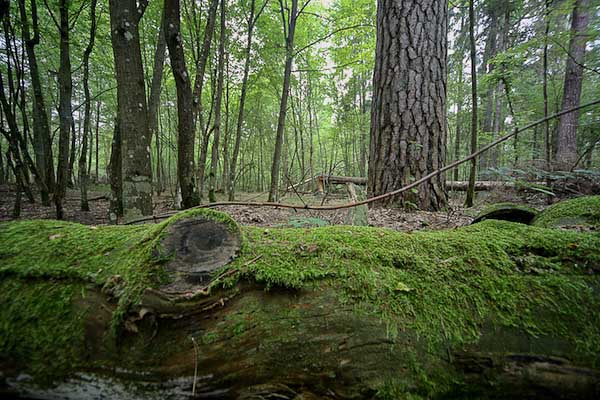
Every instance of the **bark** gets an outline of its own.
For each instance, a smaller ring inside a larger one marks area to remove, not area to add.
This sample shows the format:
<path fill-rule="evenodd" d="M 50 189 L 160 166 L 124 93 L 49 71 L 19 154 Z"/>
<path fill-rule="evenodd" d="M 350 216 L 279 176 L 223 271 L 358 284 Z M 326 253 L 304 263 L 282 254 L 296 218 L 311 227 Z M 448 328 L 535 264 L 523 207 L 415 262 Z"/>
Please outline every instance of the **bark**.
<path fill-rule="evenodd" d="M 87 189 L 89 177 L 87 162 L 91 163 L 91 156 L 89 160 L 86 159 L 88 151 L 88 139 L 91 138 L 91 102 L 89 84 L 89 59 L 93 49 L 95 40 L 97 22 L 96 17 L 96 8 L 97 0 L 92 0 L 90 6 L 90 17 L 91 23 L 89 40 L 83 55 L 83 83 L 85 100 L 84 111 L 83 134 L 81 152 L 78 165 L 79 175 L 79 181 L 81 197 L 80 207 L 82 211 L 89 211 L 89 207 L 87 195 Z"/>
<path fill-rule="evenodd" d="M 561 109 L 565 110 L 579 105 L 582 87 L 583 75 L 583 68 L 586 43 L 588 39 L 587 30 L 589 22 L 589 0 L 576 0 L 572 15 L 571 28 L 571 36 L 567 58 L 562 103 Z M 577 131 L 579 115 L 578 111 L 562 115 L 560 118 L 557 130 L 556 167 L 558 169 L 569 170 L 577 158 Z"/>
<path fill-rule="evenodd" d="M 159 116 L 159 110 L 161 94 L 161 90 L 164 67 L 166 52 L 166 43 L 164 23 L 164 15 L 161 19 L 156 49 L 154 54 L 153 71 L 150 93 L 148 104 L 148 111 L 150 136 L 150 140 L 155 136 L 156 156 L 156 165 L 155 184 L 157 195 L 163 191 L 161 168 L 162 161 L 160 157 L 160 138 L 158 126 Z"/>
<path fill-rule="evenodd" d="M 111 153 L 108 168 L 109 181 L 111 189 L 111 196 L 109 208 L 109 219 L 112 223 L 116 223 L 118 219 L 123 216 L 123 198 L 122 175 L 122 154 L 121 132 L 118 115 L 115 120 L 113 138 L 111 144 Z"/>
<path fill-rule="evenodd" d="M 59 105 L 58 109 L 59 117 L 59 130 L 58 159 L 54 200 L 56 211 L 56 219 L 62 219 L 64 217 L 63 204 L 69 179 L 68 173 L 69 161 L 69 145 L 70 133 L 73 119 L 71 102 L 72 96 L 72 84 L 70 54 L 69 33 L 69 12 L 67 0 L 60 0 L 59 6 L 60 20 L 59 32 L 60 34 L 60 63 L 58 75 L 59 93 Z"/>
<path fill-rule="evenodd" d="M 281 17 L 284 31 L 285 45 L 286 52 L 282 91 L 277 128 L 275 145 L 271 173 L 271 180 L 268 199 L 271 201 L 277 201 L 278 197 L 280 169 L 286 117 L 288 100 L 291 81 L 291 71 L 294 54 L 294 39 L 296 26 L 298 15 L 298 0 L 291 0 L 291 9 L 287 10 L 289 15 L 285 15 L 287 7 L 284 7 L 283 0 L 279 0 Z"/>
<path fill-rule="evenodd" d="M 445 159 L 446 125 L 447 2 L 443 0 L 431 1 L 426 7 L 415 1 L 401 2 L 389 0 L 379 0 L 378 4 L 376 57 L 373 81 L 373 104 L 371 114 L 371 135 L 369 163 L 369 198 L 395 190 L 443 166 Z M 438 210 L 447 203 L 444 183 L 441 177 L 436 177 L 419 188 L 418 192 L 390 198 L 375 205 L 385 205 L 408 202 L 422 209 Z"/>
<path fill-rule="evenodd" d="M 475 35 L 474 29 L 475 23 L 474 0 L 469 0 L 469 35 L 470 47 L 471 69 L 471 97 L 472 101 L 471 120 L 471 141 L 470 148 L 472 154 L 477 150 L 477 83 L 476 58 Z M 472 207 L 475 195 L 475 182 L 477 171 L 477 159 L 473 158 L 471 161 L 471 165 L 469 177 L 469 186 L 467 193 L 465 204 L 466 207 Z"/>
<path fill-rule="evenodd" d="M 220 15 L 220 35 L 219 44 L 218 67 L 217 90 L 215 100 L 215 116 L 213 128 L 213 139 L 211 155 L 211 162 L 209 176 L 209 202 L 216 202 L 216 179 L 219 155 L 219 143 L 221 131 L 221 118 L 222 100 L 224 80 L 224 74 L 225 54 L 224 50 L 225 44 L 225 31 L 226 27 L 225 14 L 225 0 L 221 0 Z"/>
<path fill-rule="evenodd" d="M 197 192 L 195 174 L 195 132 L 193 118 L 193 97 L 190 78 L 186 65 L 180 26 L 180 0 L 165 0 L 164 6 L 164 20 L 166 41 L 168 46 L 172 72 L 175 79 L 177 94 L 178 118 L 178 133 L 177 152 L 178 156 L 177 169 L 178 178 L 182 199 L 181 207 L 185 209 L 199 204 L 199 197 Z"/>
<path fill-rule="evenodd" d="M 461 26 L 460 33 L 462 37 L 460 40 L 459 57 L 457 64 L 458 72 L 457 71 L 458 77 L 457 89 L 458 91 L 457 96 L 456 127 L 455 140 L 454 147 L 454 160 L 460 160 L 460 153 L 462 130 L 462 104 L 464 100 L 463 88 L 464 80 L 464 65 L 463 63 L 466 41 L 464 37 L 465 33 L 465 20 L 464 15 L 461 19 Z M 459 170 L 457 167 L 453 172 L 453 177 L 454 181 L 459 181 Z"/>
<path fill-rule="evenodd" d="M 152 203 L 152 184 L 151 155 L 146 96 L 144 85 L 144 74 L 142 64 L 138 23 L 144 12 L 143 1 L 138 8 L 135 0 L 109 0 L 110 10 L 111 36 L 113 50 L 117 83 L 117 96 L 119 121 L 121 137 L 123 207 L 125 220 L 134 219 L 142 215 L 151 215 L 153 210 Z"/>
<path fill-rule="evenodd" d="M 53 165 L 52 144 L 49 120 L 47 110 L 45 103 L 35 49 L 40 40 L 40 35 L 38 26 L 37 5 L 36 0 L 31 0 L 31 13 L 33 32 L 33 38 L 31 35 L 28 19 L 25 7 L 25 0 L 19 0 L 19 7 L 21 19 L 23 36 L 24 37 L 33 94 L 33 139 L 37 172 L 45 183 L 45 187 L 41 191 L 42 204 L 46 206 L 50 206 L 50 198 L 49 193 L 53 190 L 55 178 Z"/>

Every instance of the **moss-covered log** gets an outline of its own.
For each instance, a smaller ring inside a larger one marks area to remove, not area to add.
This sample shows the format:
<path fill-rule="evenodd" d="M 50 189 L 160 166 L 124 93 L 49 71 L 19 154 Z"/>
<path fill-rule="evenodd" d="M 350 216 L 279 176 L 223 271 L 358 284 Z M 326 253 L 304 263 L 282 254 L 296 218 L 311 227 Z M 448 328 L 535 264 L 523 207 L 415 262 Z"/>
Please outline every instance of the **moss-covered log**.
<path fill-rule="evenodd" d="M 200 282 L 177 291 L 164 290 L 182 276 L 172 273 L 173 254 L 163 248 L 178 222 L 213 219 L 235 236 L 239 228 L 223 214 L 199 210 L 186 212 L 157 225 L 96 227 L 53 221 L 29 221 L 0 224 L 0 391 L 44 398 L 180 399 L 184 398 L 311 399 L 516 397 L 555 398 L 597 398 L 600 391 L 600 253 L 600 235 L 589 233 L 566 232 L 501 221 L 488 221 L 452 231 L 405 234 L 377 228 L 339 226 L 308 229 L 241 228 L 242 246 L 237 258 L 214 273 L 209 283 Z"/>

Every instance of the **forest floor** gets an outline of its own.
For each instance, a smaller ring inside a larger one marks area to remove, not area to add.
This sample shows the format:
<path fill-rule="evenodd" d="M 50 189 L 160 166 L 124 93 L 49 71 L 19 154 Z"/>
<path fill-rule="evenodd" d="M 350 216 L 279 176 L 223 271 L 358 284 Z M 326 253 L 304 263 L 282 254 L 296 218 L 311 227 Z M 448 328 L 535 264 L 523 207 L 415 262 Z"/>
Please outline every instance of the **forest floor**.
<path fill-rule="evenodd" d="M 490 204 L 509 201 L 527 205 L 539 209 L 545 208 L 545 198 L 538 193 L 510 190 L 496 190 L 485 192 L 477 192 L 476 207 L 464 209 L 464 192 L 450 192 L 448 210 L 438 212 L 418 211 L 409 211 L 399 208 L 376 208 L 368 210 L 368 222 L 370 226 L 385 227 L 400 231 L 437 230 L 468 225 L 483 207 Z M 319 211 L 299 209 L 287 209 L 267 207 L 223 206 L 215 209 L 229 213 L 239 224 L 266 227 L 280 227 L 289 226 L 301 227 L 348 224 L 350 210 Z M 89 225 L 108 224 L 109 190 L 108 185 L 97 185 L 92 187 L 88 195 L 90 208 L 89 212 L 80 211 L 79 191 L 75 189 L 68 191 L 64 207 L 67 220 Z M 302 195 L 301 201 L 295 193 L 290 193 L 280 200 L 286 203 L 298 204 L 300 208 L 303 202 L 310 204 L 341 204 L 349 201 L 344 190 L 324 198 L 310 194 Z M 54 206 L 44 207 L 38 202 L 31 204 L 23 197 L 21 215 L 21 219 L 54 219 Z M 0 221 L 11 221 L 15 195 L 13 188 L 7 185 L 0 185 Z M 174 200 L 172 195 L 167 192 L 154 199 L 155 203 L 154 215 L 159 215 L 174 210 Z M 266 193 L 238 193 L 238 201 L 266 201 Z M 219 200 L 226 200 L 223 195 Z"/>

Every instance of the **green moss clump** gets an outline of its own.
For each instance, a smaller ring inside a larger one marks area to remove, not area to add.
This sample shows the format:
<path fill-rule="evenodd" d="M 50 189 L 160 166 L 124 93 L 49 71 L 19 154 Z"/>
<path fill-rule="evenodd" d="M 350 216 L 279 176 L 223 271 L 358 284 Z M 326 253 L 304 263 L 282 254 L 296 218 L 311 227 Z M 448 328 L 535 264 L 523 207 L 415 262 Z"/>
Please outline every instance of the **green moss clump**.
<path fill-rule="evenodd" d="M 533 221 L 533 225 L 548 228 L 555 228 L 565 226 L 584 226 L 600 228 L 600 196 L 586 196 L 559 202 L 549 207 L 540 213 Z"/>

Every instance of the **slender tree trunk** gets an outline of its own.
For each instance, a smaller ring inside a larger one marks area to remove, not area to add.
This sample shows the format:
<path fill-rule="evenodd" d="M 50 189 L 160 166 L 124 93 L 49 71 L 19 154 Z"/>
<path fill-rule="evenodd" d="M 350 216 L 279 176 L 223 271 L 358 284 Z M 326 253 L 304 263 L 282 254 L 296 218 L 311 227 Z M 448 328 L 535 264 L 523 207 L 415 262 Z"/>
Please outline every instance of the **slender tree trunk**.
<path fill-rule="evenodd" d="M 96 114 L 95 137 L 95 182 L 99 182 L 99 130 L 100 118 L 101 102 L 97 100 Z"/>
<path fill-rule="evenodd" d="M 228 189 L 229 167 L 229 158 L 230 126 L 229 122 L 230 120 L 230 83 L 229 54 L 226 54 L 225 59 L 225 81 L 226 79 L 225 87 L 225 122 L 223 144 L 223 160 L 222 165 L 223 165 L 221 177 L 221 188 L 224 194 L 228 194 L 227 187 Z"/>
<path fill-rule="evenodd" d="M 285 127 L 285 123 L 287 110 L 287 104 L 291 79 L 291 72 L 294 53 L 294 39 L 297 19 L 298 17 L 298 0 L 291 0 L 291 9 L 286 19 L 285 15 L 286 9 L 283 4 L 283 0 L 280 0 L 280 10 L 283 26 L 287 28 L 287 32 L 284 32 L 286 52 L 285 66 L 282 91 L 278 121 L 273 159 L 271 171 L 271 180 L 268 200 L 272 202 L 277 201 L 278 197 L 279 181 L 281 158 Z"/>
<path fill-rule="evenodd" d="M 549 114 L 548 99 L 548 41 L 550 26 L 550 18 L 551 8 L 550 8 L 552 0 L 545 0 L 545 12 L 544 16 L 545 20 L 544 43 L 543 56 L 543 91 L 544 113 L 544 118 L 547 118 Z M 551 147 L 550 121 L 546 120 L 544 124 L 544 134 L 545 160 L 546 172 L 550 172 L 552 163 L 551 154 L 552 154 Z M 549 194 L 546 198 L 547 203 L 551 204 L 552 198 Z M 548 177 L 547 184 L 550 185 L 550 180 Z"/>
<path fill-rule="evenodd" d="M 221 0 L 220 25 L 219 53 L 218 60 L 218 67 L 217 89 L 215 101 L 215 116 L 213 130 L 213 139 L 211 155 L 211 163 L 209 177 L 209 202 L 216 202 L 216 178 L 219 154 L 219 144 L 221 129 L 221 112 L 223 89 L 225 56 L 224 49 L 226 23 L 225 18 L 225 0 Z"/>
<path fill-rule="evenodd" d="M 136 0 L 110 0 L 111 37 L 114 56 L 117 85 L 118 114 L 121 137 L 123 201 L 124 216 L 126 220 L 134 219 L 142 215 L 152 215 L 152 184 L 151 155 L 146 97 L 139 36 L 138 24 L 144 12 L 143 2 L 137 7 Z"/>
<path fill-rule="evenodd" d="M 185 209 L 199 204 L 199 199 L 196 187 L 194 154 L 195 142 L 195 132 L 193 119 L 192 92 L 189 74 L 186 67 L 182 36 L 180 30 L 180 0 L 164 0 L 164 20 L 166 41 L 168 46 L 172 72 L 176 82 L 178 113 L 178 159 L 177 170 L 182 199 L 181 207 Z"/>
<path fill-rule="evenodd" d="M 209 58 L 211 46 L 215 28 L 217 7 L 219 3 L 219 0 L 211 0 L 210 3 L 208 12 L 207 21 L 204 33 L 202 49 L 200 53 L 195 77 L 193 93 L 193 109 L 194 127 L 196 122 L 201 113 L 201 107 L 204 78 L 207 63 Z M 203 130 L 202 123 L 199 129 Z"/>
<path fill-rule="evenodd" d="M 245 53 L 244 70 L 242 79 L 241 90 L 236 128 L 235 142 L 231 162 L 229 174 L 229 200 L 232 201 L 235 199 L 235 185 L 237 169 L 237 165 L 241 143 L 244 120 L 245 103 L 247 91 L 250 63 L 250 59 L 253 33 L 254 27 L 260 15 L 264 9 L 266 2 L 264 3 L 263 8 L 259 11 L 255 18 L 255 0 L 251 0 L 250 11 L 248 19 L 247 41 L 246 42 Z"/>
<path fill-rule="evenodd" d="M 54 198 L 57 219 L 64 219 L 63 201 L 66 194 L 66 190 L 69 179 L 69 145 L 70 133 L 73 119 L 71 102 L 72 96 L 72 84 L 70 54 L 69 33 L 69 17 L 68 0 L 60 0 L 59 4 L 60 18 L 60 65 L 58 74 L 59 92 L 59 150 L 57 170 L 57 180 L 55 189 Z"/>
<path fill-rule="evenodd" d="M 477 150 L 477 78 L 476 63 L 475 28 L 475 23 L 474 0 L 469 0 L 469 33 L 470 47 L 471 69 L 471 93 L 472 103 L 471 126 L 471 144 L 470 148 L 472 154 Z M 475 156 L 471 161 L 471 165 L 469 179 L 469 183 L 465 205 L 467 207 L 472 207 L 475 194 L 475 183 L 477 171 L 477 159 Z"/>
<path fill-rule="evenodd" d="M 109 219 L 112 223 L 116 223 L 118 218 L 123 216 L 123 198 L 122 175 L 122 151 L 121 132 L 120 128 L 119 117 L 115 119 L 113 139 L 111 143 L 111 154 L 108 169 L 109 181 L 111 189 L 111 197 L 109 209 Z"/>
<path fill-rule="evenodd" d="M 161 90 L 164 67 L 166 52 L 165 25 L 165 18 L 162 16 L 157 41 L 156 49 L 154 54 L 153 71 L 148 107 L 149 127 L 150 132 L 149 134 L 150 140 L 155 136 L 155 145 L 157 149 L 156 165 L 155 184 L 156 193 L 159 194 L 162 190 L 162 181 L 160 166 L 161 162 L 160 157 L 160 142 L 158 124 Z"/>
<path fill-rule="evenodd" d="M 89 42 L 84 52 L 83 59 L 83 83 L 85 100 L 82 144 L 81 153 L 78 166 L 79 172 L 79 179 L 81 198 L 81 202 L 80 206 L 82 211 L 89 211 L 89 206 L 87 196 L 87 189 L 89 176 L 87 172 L 87 164 L 88 160 L 86 160 L 88 149 L 88 140 L 91 136 L 91 102 L 89 86 L 89 59 L 92 52 L 95 40 L 96 30 L 96 8 L 97 0 L 91 0 L 90 11 L 90 18 L 91 22 Z M 88 161 L 91 163 L 91 159 Z"/>
<path fill-rule="evenodd" d="M 447 37 L 447 2 L 443 0 L 431 1 L 425 8 L 418 2 L 402 2 L 391 0 L 379 0 L 377 8 L 377 37 L 375 67 L 373 79 L 373 103 L 371 114 L 370 146 L 368 187 L 369 197 L 384 194 L 399 188 L 443 166 L 445 159 L 446 125 Z M 442 177 L 436 177 L 412 193 L 387 199 L 374 205 L 401 204 L 415 206 L 424 209 L 437 210 L 446 205 L 447 198 Z M 333 156 L 330 165 L 335 165 Z"/>
<path fill-rule="evenodd" d="M 561 109 L 564 110 L 578 106 L 580 101 L 583 77 L 583 68 L 586 44 L 588 36 L 586 31 L 589 23 L 589 0 L 576 0 L 572 15 L 571 32 L 571 38 L 567 57 L 563 96 Z M 579 115 L 578 111 L 570 113 L 560 116 L 557 134 L 556 163 L 556 168 L 567 170 L 574 164 L 577 158 L 577 131 Z"/>
<path fill-rule="evenodd" d="M 45 183 L 46 188 L 41 190 L 42 205 L 50 206 L 50 199 L 49 192 L 53 190 L 55 177 L 54 176 L 51 137 L 49 120 L 44 98 L 35 50 L 35 46 L 39 44 L 40 38 L 38 25 L 37 6 L 36 0 L 31 0 L 31 13 L 33 32 L 33 39 L 30 33 L 28 19 L 25 7 L 25 0 L 19 0 L 19 7 L 27 55 L 33 95 L 33 128 L 35 159 L 38 174 Z"/>

